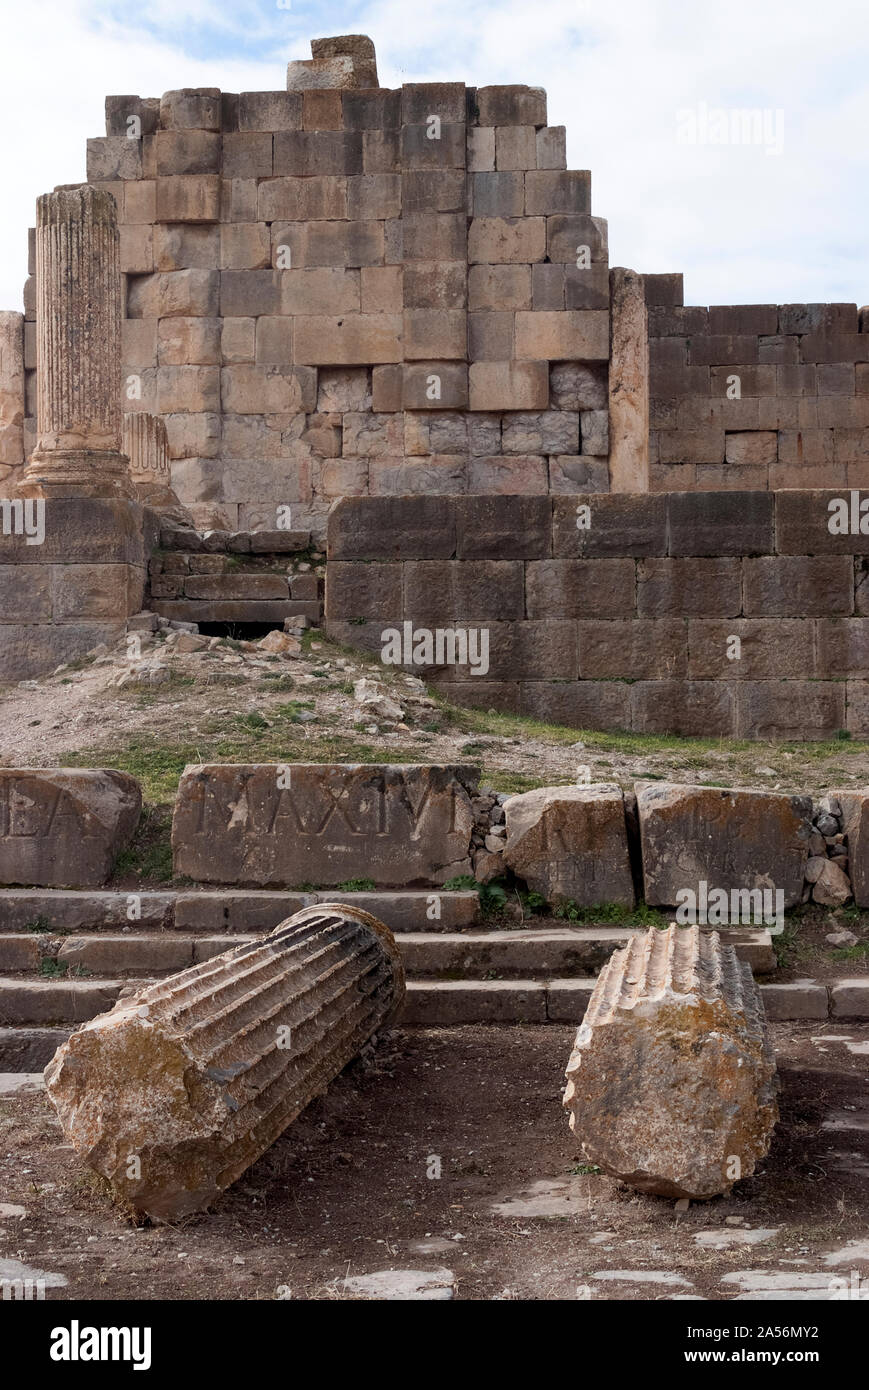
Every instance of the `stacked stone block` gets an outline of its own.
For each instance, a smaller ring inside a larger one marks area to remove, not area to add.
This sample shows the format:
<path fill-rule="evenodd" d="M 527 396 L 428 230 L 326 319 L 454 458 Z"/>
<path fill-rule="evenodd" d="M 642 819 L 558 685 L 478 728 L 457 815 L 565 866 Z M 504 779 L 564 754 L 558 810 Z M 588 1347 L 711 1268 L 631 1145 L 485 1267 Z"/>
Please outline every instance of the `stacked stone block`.
<path fill-rule="evenodd" d="M 469 88 L 462 83 L 408 84 L 397 90 L 362 85 L 376 73 L 373 54 L 354 36 L 328 42 L 308 65 L 291 64 L 289 91 L 230 94 L 209 88 L 169 92 L 159 99 L 120 95 L 106 99 L 106 136 L 88 141 L 87 179 L 112 194 L 119 209 L 121 267 L 128 279 L 123 338 L 123 407 L 165 419 L 173 486 L 200 525 L 247 530 L 275 528 L 277 507 L 292 507 L 294 523 L 323 534 L 327 507 L 338 495 L 537 492 L 608 489 L 607 367 L 610 329 L 606 222 L 591 215 L 589 173 L 566 170 L 564 127 L 547 127 L 545 92 L 529 86 Z M 32 395 L 35 361 L 29 352 L 26 367 Z"/>
<path fill-rule="evenodd" d="M 853 304 L 746 305 L 701 307 L 683 306 L 682 275 L 645 276 L 649 312 L 651 489 L 660 491 L 687 490 L 865 487 L 869 480 L 869 316 Z"/>
<path fill-rule="evenodd" d="M 147 604 L 157 615 L 170 620 L 202 624 L 269 624 L 277 628 L 292 621 L 318 621 L 322 613 L 321 594 L 323 566 L 311 564 L 322 555 L 311 549 L 309 531 L 278 531 L 229 534 L 213 531 L 202 537 L 189 527 L 163 526 L 158 549 L 149 558 Z"/>
<path fill-rule="evenodd" d="M 132 495 L 127 458 L 121 451 L 121 415 L 117 384 L 121 311 L 115 202 L 100 190 L 87 188 L 44 195 L 38 201 L 39 320 L 37 325 L 40 374 L 38 408 L 39 439 L 26 471 L 15 479 L 15 495 L 0 499 L 0 678 L 6 681 L 41 675 L 107 641 L 114 641 L 124 631 L 127 617 L 142 608 L 146 550 L 152 527 Z"/>
<path fill-rule="evenodd" d="M 385 630 L 485 629 L 489 636 L 488 670 L 474 676 L 468 664 L 408 665 L 458 703 L 517 712 L 574 727 L 752 738 L 825 738 L 847 729 L 857 738 L 869 734 L 869 611 L 866 581 L 869 541 L 865 535 L 832 535 L 828 525 L 834 492 L 793 490 L 780 492 L 673 493 L 650 496 L 347 498 L 330 513 L 326 600 L 327 633 L 337 641 L 382 654 Z"/>
<path fill-rule="evenodd" d="M 314 40 L 311 61 L 289 64 L 287 91 L 232 94 L 209 88 L 106 98 L 106 136 L 88 141 L 87 179 L 116 198 L 127 295 L 123 334 L 123 408 L 164 417 L 174 486 L 201 527 L 272 529 L 278 507 L 294 507 L 295 523 L 322 536 L 329 503 L 341 495 L 550 493 L 861 486 L 869 469 L 869 352 L 865 314 L 853 305 L 684 306 L 681 275 L 645 275 L 648 326 L 633 303 L 644 287 L 629 271 L 610 283 L 606 221 L 591 214 L 589 173 L 566 170 L 564 127 L 549 127 L 541 88 L 432 83 L 379 88 L 373 46 L 362 35 Z M 4 318 L 0 364 L 0 470 L 15 484 L 35 445 L 35 260 L 31 254 L 21 355 L 20 318 Z"/>
<path fill-rule="evenodd" d="M 125 498 L 51 498 L 44 503 L 44 541 L 40 544 L 28 540 L 27 525 L 34 529 L 33 501 L 20 499 L 0 500 L 0 677 L 4 684 L 50 673 L 61 663 L 73 661 L 103 643 L 113 643 L 125 632 L 127 616 L 142 609 L 146 575 L 146 546 L 141 505 Z"/>

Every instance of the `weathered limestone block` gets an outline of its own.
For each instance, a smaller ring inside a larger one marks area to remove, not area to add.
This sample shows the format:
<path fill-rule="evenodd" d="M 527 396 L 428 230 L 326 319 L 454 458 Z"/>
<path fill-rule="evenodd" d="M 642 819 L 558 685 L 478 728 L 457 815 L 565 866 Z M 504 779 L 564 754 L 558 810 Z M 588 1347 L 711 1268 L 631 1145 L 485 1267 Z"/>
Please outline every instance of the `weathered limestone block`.
<path fill-rule="evenodd" d="M 583 455 L 607 457 L 609 449 L 609 420 L 608 413 L 604 410 L 581 411 L 580 420 L 581 446 Z"/>
<path fill-rule="evenodd" d="M 642 277 L 625 268 L 615 268 L 610 273 L 611 325 L 611 346 L 609 376 L 609 441 L 611 488 L 613 492 L 647 492 L 649 488 L 649 375 L 648 318 Z"/>
<path fill-rule="evenodd" d="M 842 828 L 845 835 L 848 852 L 848 871 L 855 902 L 858 907 L 869 907 L 869 791 L 861 790 L 829 793 L 838 800 L 842 813 Z"/>
<path fill-rule="evenodd" d="M 128 846 L 139 820 L 142 801 L 139 783 L 128 774 L 106 769 L 30 769 L 0 768 L 0 884 L 54 887 L 96 887 L 105 883 L 120 852 Z"/>
<path fill-rule="evenodd" d="M 776 431 L 758 431 L 725 433 L 725 461 L 730 464 L 746 467 L 752 465 L 767 466 L 776 462 L 778 438 Z"/>
<path fill-rule="evenodd" d="M 305 883 L 332 887 L 359 876 L 373 879 L 378 886 L 437 883 L 469 871 L 469 850 L 474 821 L 471 800 L 479 770 L 466 766 L 267 764 L 259 765 L 193 765 L 186 768 L 179 785 L 173 821 L 172 840 L 176 873 L 204 882 L 290 887 Z"/>
<path fill-rule="evenodd" d="M 635 900 L 628 849 L 623 794 L 617 785 L 595 784 L 586 786 L 544 787 L 511 797 L 505 804 L 507 838 L 504 856 L 506 865 L 550 903 L 573 901 L 582 906 L 615 903 L 633 908 Z"/>
<path fill-rule="evenodd" d="M 697 895 L 699 882 L 706 881 L 710 890 L 782 890 L 785 909 L 801 902 L 811 824 L 811 798 L 753 790 L 733 790 L 662 783 L 638 784 L 637 794 L 646 900 L 650 905 L 677 905 L 679 890 L 690 890 Z"/>
<path fill-rule="evenodd" d="M 286 84 L 289 91 L 336 88 L 346 90 L 373 89 L 379 86 L 374 45 L 369 37 L 361 35 L 344 35 L 311 40 L 312 59 L 288 62 Z"/>
<path fill-rule="evenodd" d="M 166 92 L 161 96 L 159 113 L 160 125 L 166 130 L 194 130 L 219 131 L 221 127 L 221 93 L 219 88 L 184 88 Z"/>
<path fill-rule="evenodd" d="M 767 1033 L 763 1003 L 748 963 L 737 960 L 733 946 L 722 946 L 718 933 L 672 925 L 665 931 L 653 928 L 613 955 L 599 976 L 568 1062 L 564 1106 L 570 1113 L 570 1123 L 588 1160 L 640 1191 L 672 1198 L 704 1199 L 728 1192 L 735 1181 L 750 1176 L 767 1151 L 778 1116 L 775 1059 Z"/>
<path fill-rule="evenodd" d="M 548 367 L 546 362 L 519 362 L 506 360 L 497 362 L 483 361 L 472 363 L 469 368 L 469 398 L 471 411 L 540 411 L 549 408 L 549 388 Z"/>
<path fill-rule="evenodd" d="M 67 1136 L 86 1163 L 109 1180 L 117 1197 L 134 1210 L 157 1220 L 173 1221 L 208 1206 L 263 1154 L 297 1116 L 396 1013 L 405 995 L 401 959 L 390 932 L 380 921 L 352 905 L 326 904 L 297 912 L 262 940 L 243 945 L 136 993 L 77 1030 L 46 1067 L 46 1085 Z"/>
<path fill-rule="evenodd" d="M 550 372 L 550 391 L 552 408 L 560 410 L 596 411 L 608 408 L 607 365 L 596 365 L 573 362 L 553 363 Z"/>
<path fill-rule="evenodd" d="M 7 469 L 24 464 L 23 428 L 25 411 L 24 323 L 23 314 L 10 311 L 0 312 L 0 482 L 7 474 Z"/>

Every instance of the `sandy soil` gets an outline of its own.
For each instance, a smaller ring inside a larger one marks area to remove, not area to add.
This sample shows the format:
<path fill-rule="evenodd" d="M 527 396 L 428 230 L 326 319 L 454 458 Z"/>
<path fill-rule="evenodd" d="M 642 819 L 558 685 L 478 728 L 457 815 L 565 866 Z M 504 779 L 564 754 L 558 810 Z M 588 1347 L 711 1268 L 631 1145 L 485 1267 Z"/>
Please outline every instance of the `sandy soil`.
<path fill-rule="evenodd" d="M 672 1201 L 638 1195 L 600 1174 L 579 1171 L 584 1161 L 559 1102 L 573 1029 L 483 1027 L 395 1031 L 380 1039 L 372 1061 L 354 1063 L 222 1199 L 214 1212 L 171 1227 L 133 1228 L 110 1204 L 101 1181 L 81 1168 L 67 1146 L 44 1092 L 0 1100 L 0 1201 L 22 1206 L 26 1215 L 0 1218 L 0 1270 L 11 1260 L 67 1278 L 66 1288 L 47 1288 L 47 1299 L 343 1299 L 361 1297 L 351 1280 L 383 1270 L 449 1271 L 456 1298 L 465 1300 L 570 1299 L 615 1300 L 732 1299 L 753 1285 L 778 1284 L 812 1297 L 828 1297 L 832 1279 L 869 1288 L 869 1103 L 866 1075 L 869 1029 L 806 1023 L 774 1026 L 782 1086 L 781 1120 L 761 1172 L 737 1185 L 732 1195 L 677 1212 Z M 427 1178 L 434 1155 L 440 1159 L 442 1178 Z"/>

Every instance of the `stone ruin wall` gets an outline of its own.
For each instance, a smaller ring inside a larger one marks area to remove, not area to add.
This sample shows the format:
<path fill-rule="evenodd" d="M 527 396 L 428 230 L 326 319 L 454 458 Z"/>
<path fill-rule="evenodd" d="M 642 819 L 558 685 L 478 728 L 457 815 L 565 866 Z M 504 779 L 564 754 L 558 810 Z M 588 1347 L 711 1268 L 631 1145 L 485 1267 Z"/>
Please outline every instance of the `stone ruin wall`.
<path fill-rule="evenodd" d="M 88 141 L 87 180 L 112 192 L 118 205 L 126 303 L 123 337 L 124 409 L 160 414 L 166 422 L 174 488 L 199 524 L 247 530 L 275 528 L 277 506 L 292 506 L 292 524 L 321 530 L 335 496 L 418 492 L 533 491 L 607 488 L 607 361 L 609 354 L 609 282 L 605 223 L 590 216 L 590 175 L 564 170 L 565 128 L 547 128 L 545 93 L 528 87 L 474 89 L 453 83 L 353 90 L 326 89 L 229 94 L 210 89 L 169 93 L 161 99 L 107 98 L 107 136 Z M 32 448 L 35 357 L 35 285 L 31 277 L 25 293 L 24 356 L 27 398 L 20 461 Z M 590 245 L 591 264 L 582 272 L 571 265 L 577 243 Z M 131 115 L 141 121 L 141 140 L 125 135 Z"/>
<path fill-rule="evenodd" d="M 609 272 L 606 220 L 592 215 L 590 173 L 565 168 L 565 128 L 547 126 L 546 95 L 540 88 L 437 83 L 378 88 L 372 45 L 347 39 L 314 41 L 314 62 L 289 64 L 289 90 L 235 94 L 192 88 L 155 98 L 109 96 L 105 136 L 87 141 L 87 180 L 112 192 L 118 207 L 126 307 L 123 328 L 123 408 L 165 418 L 173 485 L 200 527 L 274 529 L 278 506 L 291 506 L 293 524 L 322 535 L 329 505 L 336 497 L 420 493 L 564 493 L 860 486 L 867 471 L 869 339 L 855 305 L 683 307 L 681 275 L 645 276 L 650 364 L 630 345 L 646 342 L 646 313 L 632 299 L 631 277 Z M 0 325 L 0 475 L 14 486 L 35 442 L 36 286 L 31 272 L 23 316 L 5 314 Z M 740 397 L 731 400 L 727 379 L 740 377 Z"/>
<path fill-rule="evenodd" d="M 323 534 L 325 512 L 336 497 L 405 493 L 520 493 L 747 489 L 789 486 L 862 486 L 869 466 L 869 337 L 855 304 L 684 307 L 680 274 L 644 277 L 648 314 L 649 444 L 645 451 L 642 412 L 630 423 L 621 460 L 608 441 L 616 401 L 634 364 L 619 359 L 619 323 L 610 334 L 610 301 L 621 310 L 610 282 L 606 220 L 591 215 L 591 174 L 565 170 L 565 127 L 546 125 L 546 93 L 523 85 L 474 89 L 461 83 L 412 83 L 395 90 L 376 87 L 373 48 L 316 39 L 314 64 L 291 64 L 286 92 L 221 93 L 218 89 L 187 89 L 153 97 L 107 96 L 106 136 L 88 141 L 88 180 L 116 197 L 125 280 L 124 407 L 164 417 L 175 490 L 200 525 L 246 530 L 274 529 L 277 506 L 292 506 L 292 523 Z M 32 273 L 25 288 L 25 319 L 6 313 L 0 327 L 0 470 L 13 486 L 35 443 L 36 287 Z"/>
<path fill-rule="evenodd" d="M 850 303 L 684 307 L 682 275 L 646 275 L 650 373 L 650 491 L 858 488 L 869 486 L 869 311 Z"/>
<path fill-rule="evenodd" d="M 869 738 L 869 536 L 829 532 L 831 491 L 793 489 L 769 492 L 677 493 L 638 496 L 346 498 L 329 515 L 326 632 L 335 641 L 383 656 L 389 631 L 408 632 L 401 662 L 457 704 L 508 711 L 572 727 L 729 738 L 822 740 L 844 731 L 856 738 Z M 425 633 L 465 633 L 486 633 L 487 661 L 447 657 L 442 665 L 426 664 Z"/>
<path fill-rule="evenodd" d="M 54 493 L 46 545 L 31 549 L 17 533 L 0 536 L 4 675 L 36 675 L 118 634 L 143 601 L 145 569 L 158 534 L 152 506 L 179 520 L 170 481 L 200 529 L 248 533 L 289 527 L 322 543 L 333 510 L 326 613 L 333 635 L 369 647 L 393 621 L 491 625 L 493 669 L 484 682 L 436 671 L 456 697 L 582 725 L 762 737 L 824 736 L 869 730 L 869 644 L 863 535 L 830 536 L 825 490 L 866 487 L 869 313 L 853 305 L 683 306 L 682 276 L 608 268 L 606 221 L 591 214 L 589 172 L 565 169 L 565 128 L 549 126 L 541 88 L 438 83 L 379 88 L 372 44 L 353 37 L 313 42 L 313 62 L 290 65 L 287 91 L 233 94 L 190 88 L 155 98 L 107 97 L 107 135 L 88 141 L 89 199 L 112 194 L 120 228 L 123 448 L 138 454 L 137 501 L 114 484 Z M 64 465 L 36 451 L 36 301 L 56 376 L 88 314 L 57 267 L 39 299 L 34 234 L 24 314 L 0 314 L 0 482 L 9 494 Z M 509 507 L 479 548 L 461 549 L 462 509 L 478 500 Z M 595 532 L 565 542 L 575 506 L 637 492 L 637 515 L 595 510 Z M 797 489 L 794 545 L 780 545 L 781 489 Z M 750 659 L 734 667 L 708 644 L 734 635 L 743 634 Z M 124 457 L 89 437 L 101 477 Z M 66 347 L 48 326 L 70 314 Z M 710 505 L 694 516 L 690 494 L 704 492 Z M 347 550 L 342 528 L 348 516 L 359 531 Z M 541 513 L 510 512 L 524 498 Z M 22 559 L 34 583 L 19 584 Z"/>

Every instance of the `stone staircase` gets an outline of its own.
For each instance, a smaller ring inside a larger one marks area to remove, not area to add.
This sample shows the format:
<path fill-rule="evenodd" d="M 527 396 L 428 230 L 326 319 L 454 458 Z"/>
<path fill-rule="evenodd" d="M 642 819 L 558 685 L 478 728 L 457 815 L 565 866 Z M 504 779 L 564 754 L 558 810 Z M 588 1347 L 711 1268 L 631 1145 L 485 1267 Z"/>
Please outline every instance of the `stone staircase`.
<path fill-rule="evenodd" d="M 166 619 L 198 624 L 201 631 L 211 625 L 282 627 L 288 617 L 301 615 L 311 623 L 320 622 L 325 555 L 313 545 L 309 531 L 280 530 L 249 532 L 198 531 L 164 524 L 149 563 L 149 587 L 145 605 Z"/>
<path fill-rule="evenodd" d="M 475 892 L 419 891 L 369 892 L 170 891 L 129 894 L 113 891 L 21 890 L 0 891 L 0 1070 L 29 1071 L 41 1069 L 72 1028 L 112 1006 L 121 991 L 200 963 L 273 927 L 300 908 L 318 901 L 349 901 L 375 914 L 395 932 L 408 974 L 408 993 L 401 1019 L 403 1025 L 443 1026 L 474 1023 L 579 1023 L 601 965 L 639 929 L 608 925 L 506 924 L 482 917 Z M 775 966 L 770 935 L 764 931 L 740 932 L 738 950 L 761 975 Z"/>

